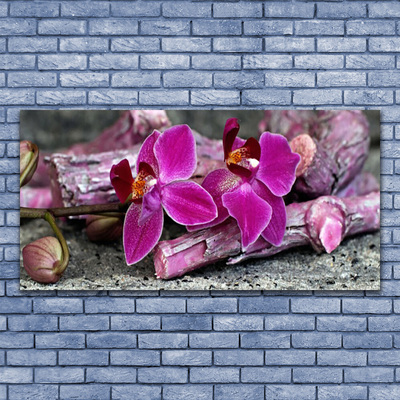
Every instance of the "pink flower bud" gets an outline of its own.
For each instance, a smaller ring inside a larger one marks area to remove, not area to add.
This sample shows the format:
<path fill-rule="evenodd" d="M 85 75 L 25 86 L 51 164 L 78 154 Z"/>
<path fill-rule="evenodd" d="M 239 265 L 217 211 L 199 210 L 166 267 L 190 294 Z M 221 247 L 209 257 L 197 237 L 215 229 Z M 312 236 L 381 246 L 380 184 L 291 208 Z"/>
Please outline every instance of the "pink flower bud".
<path fill-rule="evenodd" d="M 20 177 L 21 175 L 20 184 L 21 187 L 28 183 L 32 177 L 37 168 L 38 162 L 39 151 L 37 146 L 28 140 L 20 141 Z"/>
<path fill-rule="evenodd" d="M 61 275 L 57 273 L 57 268 L 62 261 L 63 255 L 61 245 L 57 238 L 49 236 L 37 240 L 25 246 L 22 251 L 23 261 L 24 268 L 30 277 L 34 280 L 41 283 L 55 283 L 60 279 Z"/>
<path fill-rule="evenodd" d="M 86 220 L 86 232 L 89 240 L 96 242 L 107 241 L 114 241 L 118 239 L 122 236 L 123 226 L 123 218 L 98 215 L 89 215 Z"/>

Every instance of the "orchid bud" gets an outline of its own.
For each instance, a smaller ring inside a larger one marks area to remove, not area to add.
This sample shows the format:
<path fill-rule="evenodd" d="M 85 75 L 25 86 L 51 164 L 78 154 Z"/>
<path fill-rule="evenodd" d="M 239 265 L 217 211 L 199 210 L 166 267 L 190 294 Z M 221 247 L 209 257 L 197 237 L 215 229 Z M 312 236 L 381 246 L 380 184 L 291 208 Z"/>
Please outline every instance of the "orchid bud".
<path fill-rule="evenodd" d="M 25 246 L 22 251 L 23 261 L 24 268 L 30 277 L 34 280 L 41 283 L 55 283 L 60 279 L 61 274 L 57 273 L 57 267 L 59 267 L 63 259 L 63 254 L 61 245 L 57 238 L 49 236 L 37 240 Z"/>
<path fill-rule="evenodd" d="M 20 142 L 20 187 L 21 187 L 28 183 L 32 177 L 36 170 L 38 164 L 38 160 L 39 152 L 38 147 L 33 143 L 27 140 L 25 140 Z"/>
<path fill-rule="evenodd" d="M 122 236 L 123 226 L 123 219 L 119 217 L 98 215 L 89 215 L 86 220 L 86 232 L 89 239 L 94 242 L 109 241 L 114 241 L 118 239 Z"/>

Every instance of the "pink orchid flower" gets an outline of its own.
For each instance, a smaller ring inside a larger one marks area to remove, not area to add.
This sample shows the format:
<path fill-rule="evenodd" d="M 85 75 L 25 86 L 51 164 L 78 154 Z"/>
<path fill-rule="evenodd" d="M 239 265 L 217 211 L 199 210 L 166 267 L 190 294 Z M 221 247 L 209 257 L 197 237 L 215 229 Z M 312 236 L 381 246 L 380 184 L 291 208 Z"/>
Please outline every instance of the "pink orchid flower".
<path fill-rule="evenodd" d="M 209 223 L 187 227 L 191 231 L 217 225 L 225 220 L 230 216 L 236 219 L 241 232 L 242 248 L 245 250 L 261 236 L 273 245 L 279 245 L 282 241 L 286 226 L 286 213 L 285 204 L 282 196 L 288 194 L 295 180 L 295 171 L 301 157 L 292 151 L 285 137 L 267 132 L 262 133 L 259 143 L 256 139 L 251 138 L 246 141 L 237 137 L 240 127 L 236 118 L 227 119 L 223 135 L 224 157 L 228 169 L 218 169 L 208 174 L 202 185 L 212 196 L 219 212 L 217 218 Z"/>
<path fill-rule="evenodd" d="M 217 210 L 211 195 L 203 188 L 195 182 L 187 181 L 194 173 L 197 163 L 194 137 L 188 125 L 173 126 L 162 133 L 155 130 L 143 143 L 139 153 L 136 165 L 137 177 L 133 178 L 129 163 L 126 159 L 113 166 L 110 174 L 111 182 L 120 201 L 125 202 L 131 195 L 132 203 L 126 213 L 123 230 L 123 241 L 126 260 L 128 265 L 134 264 L 144 258 L 154 247 L 160 238 L 163 226 L 163 207 L 166 212 L 175 222 L 185 225 L 195 225 L 209 222 L 217 217 Z"/>

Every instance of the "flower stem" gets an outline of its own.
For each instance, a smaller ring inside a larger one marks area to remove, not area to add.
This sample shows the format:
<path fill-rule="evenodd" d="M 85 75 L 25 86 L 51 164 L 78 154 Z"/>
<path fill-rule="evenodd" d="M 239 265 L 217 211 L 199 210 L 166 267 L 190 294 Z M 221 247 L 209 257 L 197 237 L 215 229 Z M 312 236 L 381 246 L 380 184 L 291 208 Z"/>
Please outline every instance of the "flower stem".
<path fill-rule="evenodd" d="M 23 183 L 26 179 L 26 178 L 31 172 L 33 168 L 36 168 L 35 164 L 37 163 L 37 159 L 39 156 L 39 149 L 37 145 L 33 143 L 29 143 L 32 148 L 32 150 L 33 154 L 28 164 L 25 169 L 21 172 L 20 177 L 20 188 L 23 184 Z"/>

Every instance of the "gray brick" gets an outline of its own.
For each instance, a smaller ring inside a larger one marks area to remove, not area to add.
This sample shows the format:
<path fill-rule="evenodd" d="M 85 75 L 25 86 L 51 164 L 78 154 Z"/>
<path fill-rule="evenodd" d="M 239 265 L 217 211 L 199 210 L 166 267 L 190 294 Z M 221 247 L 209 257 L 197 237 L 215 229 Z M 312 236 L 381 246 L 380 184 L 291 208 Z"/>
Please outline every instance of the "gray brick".
<path fill-rule="evenodd" d="M 334 3 L 317 3 L 317 18 L 323 18 L 344 19 L 353 18 L 366 17 L 367 15 L 366 5 L 358 3 L 344 3 L 339 6 Z"/>
<path fill-rule="evenodd" d="M 137 339 L 136 338 L 136 334 L 132 333 L 118 332 L 101 332 L 99 333 L 91 333 L 87 335 L 87 347 L 90 348 L 135 348 Z"/>
<path fill-rule="evenodd" d="M 130 55 L 120 54 L 100 54 L 98 55 L 91 55 L 89 58 L 89 64 L 91 69 L 99 70 L 108 69 L 114 70 L 129 69 L 138 69 L 138 56 L 134 54 Z"/>
<path fill-rule="evenodd" d="M 379 2 L 375 2 L 377 3 L 371 3 L 369 6 L 369 17 L 372 18 L 389 18 L 400 17 L 400 4 L 399 4 L 395 2 L 383 2 L 385 3 Z"/>
<path fill-rule="evenodd" d="M 20 147 L 18 142 L 12 142 L 7 144 L 7 157 L 11 158 L 14 157 L 19 157 L 20 153 Z M 20 224 L 17 224 L 13 226 L 17 226 Z M 18 218 L 19 220 L 19 215 Z"/>
<path fill-rule="evenodd" d="M 370 299 L 364 298 L 362 299 L 343 299 L 342 301 L 343 313 L 364 314 L 387 314 L 391 313 L 392 308 L 390 300 L 382 299 Z"/>
<path fill-rule="evenodd" d="M 86 385 L 76 385 L 60 385 L 60 399 L 65 400 L 63 399 L 68 399 L 78 398 L 87 399 L 106 400 L 110 398 L 109 393 L 110 395 L 110 387 L 107 385 L 96 384 Z"/>
<path fill-rule="evenodd" d="M 292 346 L 295 348 L 341 348 L 341 334 L 337 333 L 330 333 L 310 332 L 305 333 L 292 333 Z"/>
<path fill-rule="evenodd" d="M 6 213 L 6 224 L 9 226 L 19 226 L 20 222 L 19 212 L 15 211 L 10 211 Z M 7 147 L 7 151 L 8 153 L 10 143 Z"/>
<path fill-rule="evenodd" d="M 324 368 L 293 368 L 293 382 L 296 383 L 342 383 L 342 369 L 338 368 L 331 368 L 328 367 Z"/>
<path fill-rule="evenodd" d="M 330 298 L 309 299 L 305 298 L 293 298 L 291 304 L 292 312 L 297 313 L 340 313 L 340 299 Z"/>
<path fill-rule="evenodd" d="M 189 346 L 192 348 L 210 348 L 208 347 L 217 348 L 237 348 L 239 345 L 239 333 L 220 333 L 212 332 L 210 333 L 193 333 L 189 335 Z"/>
<path fill-rule="evenodd" d="M 159 55 L 142 55 L 140 58 L 140 65 L 142 69 L 189 69 L 189 55 L 171 55 L 161 54 Z"/>
<path fill-rule="evenodd" d="M 44 105 L 67 105 L 86 104 L 86 92 L 82 90 L 83 91 L 67 90 L 57 91 L 51 90 L 53 91 L 45 91 L 37 92 L 37 104 Z"/>
<path fill-rule="evenodd" d="M 337 386 L 339 385 L 333 386 L 326 386 L 318 385 L 318 398 L 321 400 L 339 400 L 337 399 L 345 400 L 358 399 L 367 400 L 367 390 L 368 390 L 366 386 L 347 385 Z"/>
<path fill-rule="evenodd" d="M 161 387 L 152 385 L 151 386 L 145 385 L 140 385 L 136 384 L 134 385 L 120 385 L 112 387 L 112 398 L 122 400 L 122 399 L 127 400 L 140 400 L 144 398 L 151 400 L 161 400 Z"/>
<path fill-rule="evenodd" d="M 55 87 L 57 84 L 57 77 L 55 73 L 39 72 L 10 72 L 8 75 L 8 86 L 11 87 Z"/>
<path fill-rule="evenodd" d="M 163 38 L 161 47 L 163 52 L 176 52 L 180 53 L 184 47 L 186 52 L 211 52 L 211 39 L 207 38 Z"/>
<path fill-rule="evenodd" d="M 56 314 L 83 313 L 83 303 L 81 299 L 49 298 L 37 298 L 33 300 L 33 307 L 34 313 L 39 314 Z"/>
<path fill-rule="evenodd" d="M 3 349 L 12 348 L 18 348 L 16 349 L 25 348 L 32 348 L 34 343 L 34 338 L 32 333 L 18 333 L 0 332 L 0 339 L 1 345 Z"/>
<path fill-rule="evenodd" d="M 188 383 L 188 373 L 187 368 L 183 368 L 181 367 L 177 368 L 173 367 L 159 367 L 157 368 L 151 367 L 147 368 L 138 368 L 138 382 L 143 383 Z"/>
<path fill-rule="evenodd" d="M 113 87 L 159 87 L 160 85 L 161 76 L 160 72 L 151 71 L 147 72 L 141 71 L 132 71 L 130 72 L 117 72 L 112 75 L 111 79 L 111 83 Z"/>
<path fill-rule="evenodd" d="M 314 18 L 314 4 L 310 3 L 299 3 L 295 4 L 282 2 L 268 2 L 264 5 L 264 17 L 291 18 Z"/>
<path fill-rule="evenodd" d="M 8 367 L 4 367 L 0 369 L 0 383 L 5 383 L 9 384 L 18 383 L 29 383 L 33 381 L 33 369 L 31 368 L 20 367 L 20 368 L 13 367 L 13 368 Z"/>
<path fill-rule="evenodd" d="M 85 55 L 65 54 L 57 54 L 53 55 L 38 55 L 38 66 L 39 70 L 58 70 L 79 69 L 81 70 L 86 68 L 87 64 L 87 58 Z"/>
<path fill-rule="evenodd" d="M 192 55 L 192 65 L 193 69 L 212 70 L 239 70 L 241 67 L 241 60 L 240 56 L 228 55 Z M 189 62 L 186 63 L 189 64 Z"/>
<path fill-rule="evenodd" d="M 147 330 L 159 330 L 161 325 L 160 318 L 159 316 L 132 315 L 131 315 L 120 315 L 116 316 L 111 316 L 111 329 L 116 330 L 132 330 L 136 331 Z"/>
<path fill-rule="evenodd" d="M 137 299 L 136 304 L 138 314 L 139 313 L 185 313 L 186 303 L 185 299 L 176 299 L 170 298 L 172 299 L 162 298 L 143 298 L 141 299 Z"/>
<path fill-rule="evenodd" d="M 255 367 L 246 367 L 241 369 L 241 381 L 245 383 L 291 383 L 291 368 L 277 368 Z"/>
<path fill-rule="evenodd" d="M 314 400 L 316 395 L 316 390 L 315 386 L 306 385 L 302 384 L 303 385 L 267 385 L 265 393 L 267 399 L 272 399 L 291 400 L 296 398 L 300 398 L 303 400 Z"/>
<path fill-rule="evenodd" d="M 56 398 L 58 395 L 58 389 L 57 385 L 44 385 L 30 384 L 26 385 L 9 385 L 9 400 L 28 399 L 43 400 L 47 400 L 51 398 Z"/>
<path fill-rule="evenodd" d="M 392 69 L 395 65 L 395 61 L 394 56 L 390 55 L 373 55 L 370 54 L 366 55 L 346 55 L 346 68 L 349 69 Z"/>
<path fill-rule="evenodd" d="M 223 36 L 228 35 L 230 36 L 241 35 L 242 31 L 242 26 L 241 21 L 235 20 L 193 20 L 192 25 L 193 35 L 204 36 L 202 35 L 211 36 Z"/>
<path fill-rule="evenodd" d="M 203 400 L 207 400 L 213 397 L 213 390 L 212 386 L 206 385 L 189 385 L 187 384 L 183 386 L 181 385 L 167 385 L 163 387 L 163 400 L 185 400 L 190 399 Z"/>
<path fill-rule="evenodd" d="M 279 37 L 272 37 L 270 38 L 265 38 L 264 41 L 265 46 L 265 50 L 269 52 L 283 52 L 287 53 L 289 52 L 293 53 L 302 52 L 311 52 L 315 50 L 314 38 L 301 38 Z"/>
<path fill-rule="evenodd" d="M 276 366 L 284 365 L 289 365 L 287 366 L 296 365 L 315 365 L 316 355 L 314 351 L 302 350 L 266 350 L 265 355 L 265 365 L 278 365 Z"/>
<path fill-rule="evenodd" d="M 383 348 L 392 348 L 392 338 L 390 334 L 386 333 L 367 333 L 349 334 L 343 335 L 343 347 L 346 348 L 364 349 Z"/>
<path fill-rule="evenodd" d="M 244 331 L 255 331 L 263 329 L 263 316 L 236 316 L 214 316 L 214 330 L 219 331 L 233 331 L 237 330 Z"/>
<path fill-rule="evenodd" d="M 60 51 L 67 52 L 104 52 L 108 50 L 108 39 L 100 38 L 60 38 Z"/>
<path fill-rule="evenodd" d="M 122 350 L 112 350 L 110 353 L 110 361 L 111 365 L 141 366 L 156 366 L 160 365 L 160 354 L 158 351 L 148 350 L 133 350 L 126 349 Z"/>
<path fill-rule="evenodd" d="M 59 14 L 59 6 L 57 3 L 45 2 L 25 3 L 27 2 L 11 2 L 10 5 L 10 16 L 15 17 L 57 17 Z"/>
<path fill-rule="evenodd" d="M 260 385 L 255 385 L 243 384 L 239 386 L 237 385 L 215 385 L 215 400 L 228 400 L 226 399 L 235 400 L 242 400 L 246 399 L 257 400 L 264 400 L 264 386 Z"/>
<path fill-rule="evenodd" d="M 273 298 L 263 297 L 250 298 L 239 298 L 239 312 L 242 313 L 287 313 L 289 310 L 289 299 L 276 297 Z"/>
<path fill-rule="evenodd" d="M 373 90 L 366 89 L 362 90 L 344 90 L 344 103 L 348 105 L 355 105 L 359 104 L 370 105 L 388 105 L 393 104 L 393 92 L 390 90 Z"/>
<path fill-rule="evenodd" d="M 264 355 L 263 351 L 259 350 L 215 350 L 214 353 L 214 364 L 217 365 L 231 366 L 252 365 L 264 365 Z"/>
<path fill-rule="evenodd" d="M 291 21 L 269 20 L 264 20 L 262 21 L 244 21 L 244 34 L 247 35 L 263 36 L 266 35 L 289 35 L 293 34 L 293 24 Z"/>
<path fill-rule="evenodd" d="M 370 72 L 368 75 L 368 80 L 369 86 L 376 87 L 389 87 L 393 86 L 394 87 L 399 86 L 400 82 L 400 71 L 389 71 L 385 72 L 381 71 L 373 71 L 375 72 Z"/>
<path fill-rule="evenodd" d="M 162 316 L 162 329 L 166 331 L 184 331 L 197 330 L 195 331 L 212 330 L 212 317 L 210 316 L 187 315 L 183 316 Z"/>
<path fill-rule="evenodd" d="M 355 35 L 359 36 L 364 35 L 395 35 L 395 21 L 387 21 L 383 22 L 379 20 L 355 20 L 351 21 L 346 21 L 346 29 L 347 35 Z M 382 5 L 382 3 L 379 4 Z"/>
<path fill-rule="evenodd" d="M 212 364 L 212 351 L 192 350 L 168 350 L 162 352 L 162 365 L 173 365 L 198 366 L 206 366 Z"/>
<path fill-rule="evenodd" d="M 256 333 L 249 333 L 241 334 L 241 347 L 244 348 L 290 348 L 290 333 L 276 333 L 258 332 Z"/>
<path fill-rule="evenodd" d="M 132 368 L 117 367 L 99 368 L 93 367 L 95 368 L 87 368 L 86 373 L 86 382 L 89 383 L 136 383 L 136 370 Z"/>
<path fill-rule="evenodd" d="M 160 42 L 159 38 L 145 37 L 130 37 L 126 38 L 115 38 L 111 39 L 111 51 L 116 52 L 158 52 L 160 49 Z"/>
<path fill-rule="evenodd" d="M 346 368 L 344 371 L 344 378 L 345 382 L 356 383 L 360 383 L 364 382 L 371 383 L 379 383 L 394 382 L 394 372 L 392 368 L 368 367 L 363 368 Z"/>
<path fill-rule="evenodd" d="M 315 317 L 311 316 L 283 315 L 277 316 L 267 316 L 265 319 L 265 330 L 290 330 L 301 331 L 314 330 L 315 326 Z"/>
<path fill-rule="evenodd" d="M 342 104 L 342 94 L 340 90 L 326 89 L 308 89 L 304 90 L 298 90 L 294 92 L 293 97 L 293 103 L 297 105 L 311 105 L 315 104 L 328 105 L 335 105 Z"/>
<path fill-rule="evenodd" d="M 118 105 L 120 104 L 133 105 L 137 104 L 138 100 L 138 93 L 130 90 L 120 90 L 104 89 L 102 90 L 91 91 L 89 94 L 89 104 L 102 104 L 106 105 L 113 104 Z"/>
<path fill-rule="evenodd" d="M 320 331 L 365 331 L 367 327 L 367 322 L 365 317 L 340 316 L 334 316 L 324 317 L 320 316 L 322 317 L 317 317 L 317 329 Z"/>
<path fill-rule="evenodd" d="M 236 3 L 229 4 L 229 8 L 223 3 L 215 3 L 213 10 L 213 16 L 216 18 L 222 18 L 226 17 L 230 18 L 257 17 L 262 17 L 262 4 L 254 3 L 240 3 L 234 4 Z"/>
<path fill-rule="evenodd" d="M 19 52 L 38 53 L 55 52 L 57 49 L 57 38 L 25 37 L 10 37 L 8 41 L 8 48 L 10 52 Z"/>
<path fill-rule="evenodd" d="M 166 20 L 142 21 L 141 26 L 140 33 L 143 35 L 165 36 L 174 35 L 186 35 L 190 34 L 190 22 L 188 21 L 176 19 L 177 20 Z"/>
<path fill-rule="evenodd" d="M 8 316 L 8 327 L 10 331 L 56 331 L 58 327 L 58 322 L 57 317 L 53 316 L 42 316 L 27 315 L 23 316 Z"/>
<path fill-rule="evenodd" d="M 228 90 L 191 90 L 191 105 L 207 105 L 211 104 L 224 105 L 240 105 L 240 93 L 236 91 Z"/>
<path fill-rule="evenodd" d="M 344 53 L 353 52 L 357 53 L 357 52 L 361 53 L 366 51 L 366 39 L 360 38 L 317 38 L 317 52 L 325 52 Z"/>
<path fill-rule="evenodd" d="M 312 54 L 314 55 L 296 55 L 294 60 L 296 68 L 305 69 L 338 69 L 343 68 L 344 62 L 344 55 L 326 55 L 316 54 L 318 55 Z"/>
<path fill-rule="evenodd" d="M 237 300 L 234 298 L 193 298 L 187 300 L 187 311 L 190 313 L 233 313 L 237 311 Z"/>
<path fill-rule="evenodd" d="M 251 52 L 260 52 L 262 49 L 262 38 L 213 38 L 213 50 L 216 52 L 235 52 L 233 53 L 242 52 L 246 53 Z"/>
<path fill-rule="evenodd" d="M 211 17 L 211 3 L 197 3 L 179 2 L 173 1 L 175 2 L 167 2 L 162 5 L 162 13 L 164 17 L 181 18 L 204 18 Z"/>
<path fill-rule="evenodd" d="M 104 2 L 93 1 L 91 2 L 78 2 L 70 3 L 66 2 L 61 4 L 61 16 L 66 17 L 104 17 L 109 15 L 109 5 Z"/>
<path fill-rule="evenodd" d="M 322 35 L 333 36 L 339 36 L 344 35 L 344 21 L 334 21 L 312 20 L 306 20 L 304 21 L 295 21 L 295 32 L 297 35 L 308 36 Z"/>
<path fill-rule="evenodd" d="M 342 86 L 346 87 L 351 86 L 366 86 L 366 72 L 359 72 L 351 71 L 353 72 L 343 71 L 338 72 L 336 71 L 329 71 L 325 72 L 317 72 L 317 83 L 319 87 L 331 87 Z"/>
<path fill-rule="evenodd" d="M 56 349 L 61 348 L 65 348 L 80 349 L 85 347 L 85 335 L 81 333 L 59 333 L 55 334 L 36 334 L 35 341 L 36 348 L 46 349 L 47 348 L 54 348 Z"/>
<path fill-rule="evenodd" d="M 35 55 L 13 55 L 15 54 L 10 55 L 6 54 L 1 56 L 0 63 L 0 68 L 4 70 L 22 69 L 26 70 L 33 69 L 35 65 Z"/>
<path fill-rule="evenodd" d="M 269 91 L 263 90 L 244 90 L 242 93 L 242 103 L 245 105 L 262 105 L 266 104 L 275 105 L 289 105 L 291 102 L 291 92 L 287 90 L 273 90 Z"/>
<path fill-rule="evenodd" d="M 138 35 L 138 21 L 131 19 L 122 20 L 122 19 L 107 18 L 103 19 L 97 19 L 99 20 L 94 19 L 89 21 L 89 34 L 92 35 Z"/>
<path fill-rule="evenodd" d="M 338 350 L 327 350 L 325 351 L 318 351 L 317 356 L 317 364 L 323 366 L 367 366 L 367 353 L 365 352 L 354 351 Z"/>
<path fill-rule="evenodd" d="M 127 2 L 121 2 L 117 2 L 111 3 L 111 15 L 117 17 L 155 17 L 160 15 L 160 8 L 159 3 L 151 2 L 150 3 L 142 2 L 134 3 L 126 1 Z"/>
<path fill-rule="evenodd" d="M 29 350 L 25 349 L 23 350 L 11 350 L 7 352 L 7 364 L 11 366 L 56 366 L 57 352 L 53 350 Z"/>
<path fill-rule="evenodd" d="M 74 20 L 64 19 L 59 19 L 55 20 L 38 20 L 38 33 L 42 35 L 77 35 L 81 34 L 82 35 L 86 33 L 86 26 L 85 21 Z"/>
<path fill-rule="evenodd" d="M 186 348 L 188 344 L 188 334 L 172 333 L 149 333 L 147 334 L 139 334 L 138 344 L 139 342 L 139 348 L 151 349 Z"/>
<path fill-rule="evenodd" d="M 371 350 L 373 351 L 369 351 L 368 357 L 368 361 L 369 365 L 400 365 L 400 351 L 396 350 L 381 350 L 377 351 L 375 350 Z"/>
<path fill-rule="evenodd" d="M 62 368 L 35 368 L 35 382 L 40 383 L 83 383 L 85 378 L 84 377 L 84 368 L 76 367 Z"/>
<path fill-rule="evenodd" d="M 108 365 L 108 352 L 104 350 L 88 350 L 63 350 L 59 351 L 59 365 L 84 365 L 103 366 Z"/>
<path fill-rule="evenodd" d="M 184 88 L 203 87 L 212 87 L 212 72 L 206 72 L 194 71 L 190 70 L 188 71 L 175 71 L 165 72 L 163 75 L 163 79 L 164 87 L 170 87 L 179 88 L 186 87 Z M 156 85 L 153 85 L 159 87 L 160 83 L 156 81 Z"/>
<path fill-rule="evenodd" d="M 12 313 L 14 314 L 18 313 L 19 314 L 29 314 L 31 311 L 31 300 L 28 298 L 0 298 L 0 309 L 3 310 L 7 310 L 3 313 L 8 314 L 12 309 Z M 5 228 L 2 228 L 1 231 L 6 231 Z"/>
<path fill-rule="evenodd" d="M 25 19 L 12 18 L 12 24 L 10 24 L 10 19 L 0 19 L 0 36 L 28 35 L 34 35 L 36 31 L 36 24 L 37 24 L 35 19 Z"/>
<path fill-rule="evenodd" d="M 308 72 L 283 72 L 279 71 L 279 72 L 272 71 L 265 74 L 265 86 L 270 87 L 315 87 L 315 74 Z"/>
<path fill-rule="evenodd" d="M 139 91 L 139 104 L 144 105 L 169 105 L 167 106 L 176 105 L 180 105 L 180 106 L 189 104 L 189 92 L 184 90 L 175 90 L 170 92 L 150 91 Z M 170 312 L 181 312 L 176 309 L 175 310 Z M 158 311 L 169 312 L 162 309 Z"/>
<path fill-rule="evenodd" d="M 370 317 L 368 320 L 368 326 L 370 331 L 400 331 L 400 316 L 383 316 L 381 317 Z"/>
<path fill-rule="evenodd" d="M 60 316 L 60 328 L 63 330 L 86 330 L 90 331 L 107 330 L 109 329 L 109 317 L 105 316 L 81 315 L 77 315 L 73 316 Z"/>
<path fill-rule="evenodd" d="M 397 52 L 400 46 L 400 38 L 382 38 L 376 37 L 378 38 L 370 38 L 369 41 L 369 50 L 373 52 Z"/>
<path fill-rule="evenodd" d="M 60 75 L 60 85 L 63 87 L 107 87 L 109 84 L 109 77 L 108 73 L 89 72 L 67 73 L 62 72 Z"/>
<path fill-rule="evenodd" d="M 85 312 L 88 313 L 133 313 L 135 310 L 135 300 L 122 298 L 121 299 L 115 298 L 92 298 L 85 300 Z"/>

